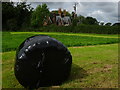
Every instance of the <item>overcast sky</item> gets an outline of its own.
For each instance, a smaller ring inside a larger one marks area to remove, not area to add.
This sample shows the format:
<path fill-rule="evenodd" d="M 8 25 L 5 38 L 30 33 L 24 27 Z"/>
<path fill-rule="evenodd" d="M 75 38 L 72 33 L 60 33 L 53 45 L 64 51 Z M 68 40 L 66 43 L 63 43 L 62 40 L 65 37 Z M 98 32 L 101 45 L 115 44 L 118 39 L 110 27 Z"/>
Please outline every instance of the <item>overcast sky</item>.
<path fill-rule="evenodd" d="M 100 21 L 104 21 L 104 23 L 108 22 L 115 23 L 118 21 L 118 2 L 78 2 L 77 9 L 77 15 L 82 15 L 86 17 L 87 16 L 91 16 L 95 18 L 99 21 L 102 22 Z M 70 13 L 75 10 L 73 8 L 74 2 L 42 2 L 42 3 L 40 2 L 31 2 L 31 6 L 35 8 L 36 8 L 36 6 L 41 4 L 44 3 L 46 3 L 50 11 L 51 10 L 52 10 L 60 8 L 68 10 Z"/>

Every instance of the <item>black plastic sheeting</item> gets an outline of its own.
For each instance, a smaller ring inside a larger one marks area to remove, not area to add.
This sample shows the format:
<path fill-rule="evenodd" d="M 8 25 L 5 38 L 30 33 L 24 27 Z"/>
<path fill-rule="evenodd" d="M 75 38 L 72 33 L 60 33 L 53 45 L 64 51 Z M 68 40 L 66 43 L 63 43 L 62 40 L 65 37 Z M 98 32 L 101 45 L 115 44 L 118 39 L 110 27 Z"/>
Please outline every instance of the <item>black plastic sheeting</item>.
<path fill-rule="evenodd" d="M 14 67 L 15 75 L 20 84 L 24 86 L 26 88 L 31 88 L 36 89 L 40 87 L 45 87 L 55 85 L 59 85 L 66 80 L 67 80 L 70 74 L 71 70 L 72 61 L 72 57 L 68 49 L 60 42 L 55 39 L 48 36 L 42 35 L 36 35 L 38 36 L 33 36 L 26 39 L 19 47 L 16 53 L 15 68 Z"/>

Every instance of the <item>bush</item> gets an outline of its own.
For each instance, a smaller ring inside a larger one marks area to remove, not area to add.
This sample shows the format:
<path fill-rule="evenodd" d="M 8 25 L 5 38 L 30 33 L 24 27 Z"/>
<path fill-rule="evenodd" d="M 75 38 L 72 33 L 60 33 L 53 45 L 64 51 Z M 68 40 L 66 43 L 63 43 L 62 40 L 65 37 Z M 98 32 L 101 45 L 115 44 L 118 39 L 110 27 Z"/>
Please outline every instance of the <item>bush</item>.
<path fill-rule="evenodd" d="M 76 18 L 72 20 L 72 24 L 73 26 L 77 26 L 78 19 Z"/>

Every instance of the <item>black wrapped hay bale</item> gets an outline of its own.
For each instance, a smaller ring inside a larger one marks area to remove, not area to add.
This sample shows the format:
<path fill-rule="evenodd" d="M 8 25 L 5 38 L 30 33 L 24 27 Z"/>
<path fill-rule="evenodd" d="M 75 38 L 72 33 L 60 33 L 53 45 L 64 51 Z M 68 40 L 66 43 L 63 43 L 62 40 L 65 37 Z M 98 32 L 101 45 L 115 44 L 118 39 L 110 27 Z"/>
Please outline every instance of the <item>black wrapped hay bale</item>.
<path fill-rule="evenodd" d="M 54 85 L 59 85 L 66 80 L 67 80 L 70 74 L 72 61 L 72 57 L 70 53 L 66 47 L 60 42 L 55 39 L 48 36 L 42 35 L 37 35 L 39 36 L 35 36 L 27 38 L 24 42 L 20 45 L 16 54 L 15 69 L 14 68 L 15 74 L 15 75 L 20 84 L 24 86 L 26 88 L 36 88 L 49 86 Z"/>

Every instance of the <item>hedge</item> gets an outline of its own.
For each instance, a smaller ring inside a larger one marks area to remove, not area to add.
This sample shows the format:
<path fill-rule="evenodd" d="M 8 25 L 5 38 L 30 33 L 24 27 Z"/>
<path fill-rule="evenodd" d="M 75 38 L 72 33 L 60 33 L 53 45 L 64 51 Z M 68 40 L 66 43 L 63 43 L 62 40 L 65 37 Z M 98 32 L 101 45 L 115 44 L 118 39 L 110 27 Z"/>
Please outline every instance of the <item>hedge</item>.
<path fill-rule="evenodd" d="M 47 32 L 65 32 L 80 33 L 89 33 L 104 34 L 118 34 L 119 32 L 119 26 L 106 26 L 92 25 L 80 25 L 73 27 L 75 26 L 61 26 L 51 25 L 49 26 L 45 26 L 41 28 L 35 30 L 31 29 L 34 31 Z"/>

